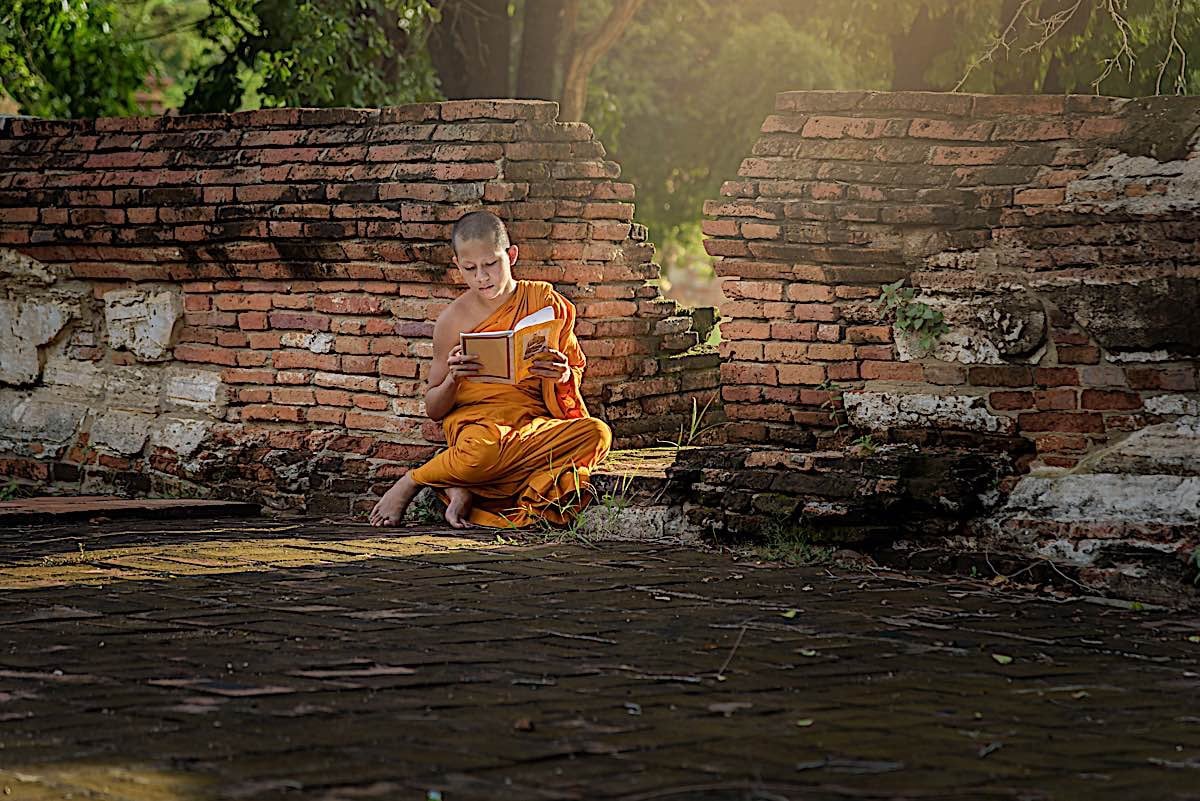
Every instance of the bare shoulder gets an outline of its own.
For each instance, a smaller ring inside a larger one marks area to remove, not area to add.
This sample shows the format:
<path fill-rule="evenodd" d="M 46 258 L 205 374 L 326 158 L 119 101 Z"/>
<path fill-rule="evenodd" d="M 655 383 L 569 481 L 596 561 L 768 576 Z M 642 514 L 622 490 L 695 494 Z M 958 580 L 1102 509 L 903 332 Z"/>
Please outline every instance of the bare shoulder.
<path fill-rule="evenodd" d="M 434 338 L 456 336 L 464 331 L 469 312 L 465 302 L 465 295 L 456 299 L 439 314 L 434 325 Z"/>

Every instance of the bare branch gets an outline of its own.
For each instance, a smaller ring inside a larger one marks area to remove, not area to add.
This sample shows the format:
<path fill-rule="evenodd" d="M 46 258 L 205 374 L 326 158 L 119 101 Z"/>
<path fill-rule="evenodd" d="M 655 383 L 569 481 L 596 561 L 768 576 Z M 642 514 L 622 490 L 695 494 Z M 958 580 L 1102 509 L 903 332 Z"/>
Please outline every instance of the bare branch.
<path fill-rule="evenodd" d="M 1030 18 L 1029 22 L 1030 26 L 1041 30 L 1038 40 L 1022 50 L 1022 54 L 1027 54 L 1041 49 L 1073 19 L 1083 5 L 1083 0 L 1076 0 L 1072 6 L 1063 9 L 1045 18 Z"/>
<path fill-rule="evenodd" d="M 994 38 L 988 49 L 970 63 L 965 73 L 951 91 L 956 92 L 960 91 L 975 70 L 983 64 L 993 61 L 997 53 L 1002 49 L 1007 53 L 1010 49 L 1012 44 L 1010 38 L 1014 40 L 1017 23 L 1034 0 L 1022 0 L 1021 4 L 1016 11 L 1004 30 L 999 36 Z"/>
<path fill-rule="evenodd" d="M 1167 52 L 1159 66 L 1159 71 L 1157 76 L 1155 94 L 1158 95 L 1162 94 L 1162 83 L 1167 69 L 1173 60 L 1174 54 L 1178 52 L 1180 59 L 1180 69 L 1174 80 L 1174 93 L 1180 95 L 1186 94 L 1187 82 L 1187 54 L 1177 37 L 1179 15 L 1181 10 L 1182 0 L 1174 0 L 1172 20 L 1169 35 L 1170 39 Z"/>
<path fill-rule="evenodd" d="M 1098 95 L 1102 82 L 1108 78 L 1114 70 L 1121 68 L 1124 60 L 1126 73 L 1132 80 L 1132 74 L 1136 58 L 1130 43 L 1133 36 L 1132 28 L 1123 13 L 1127 5 L 1127 0 L 1099 0 L 1100 7 L 1110 16 L 1120 36 L 1120 42 L 1117 53 L 1109 59 L 1103 59 L 1104 69 L 1100 76 L 1091 84 Z"/>

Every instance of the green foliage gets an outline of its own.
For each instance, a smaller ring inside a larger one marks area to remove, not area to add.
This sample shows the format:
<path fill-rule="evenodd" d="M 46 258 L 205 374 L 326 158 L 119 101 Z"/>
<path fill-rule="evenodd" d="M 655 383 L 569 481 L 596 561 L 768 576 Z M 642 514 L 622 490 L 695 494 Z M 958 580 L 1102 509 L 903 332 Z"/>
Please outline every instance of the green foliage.
<path fill-rule="evenodd" d="M 770 9 L 780 3 L 749 2 L 734 4 L 697 0 L 657 0 L 644 6 L 617 46 L 593 72 L 586 117 L 622 165 L 624 176 L 638 186 L 638 218 L 649 227 L 652 241 L 685 240 L 676 230 L 700 219 L 703 200 L 717 196 L 721 181 L 735 175 L 740 159 L 750 151 L 762 119 L 771 110 L 775 93 L 782 90 L 844 86 L 849 76 L 846 59 L 787 16 Z"/>
<path fill-rule="evenodd" d="M 190 86 L 189 70 L 204 61 L 207 43 L 197 30 L 209 12 L 209 0 L 122 0 L 121 14 L 114 29 L 115 35 L 152 47 L 151 53 L 159 81 L 153 88 L 157 90 L 164 108 L 173 109 L 181 107 Z"/>
<path fill-rule="evenodd" d="M 781 518 L 770 519 L 761 532 L 763 543 L 751 549 L 752 556 L 766 561 L 779 562 L 789 565 L 828 565 L 834 562 L 833 555 L 836 550 L 834 546 L 818 543 L 819 537 L 810 529 L 800 524 Z"/>
<path fill-rule="evenodd" d="M 436 80 L 425 44 L 430 29 L 439 16 L 436 6 L 428 0 L 211 0 L 212 13 L 199 24 L 199 32 L 210 42 L 206 62 L 194 68 L 196 81 L 183 106 L 185 112 L 229 111 L 255 102 L 264 106 L 384 106 L 437 98 Z"/>
<path fill-rule="evenodd" d="M 914 301 L 916 290 L 912 288 L 902 288 L 904 278 L 881 288 L 881 294 L 875 305 L 886 314 L 892 314 L 897 329 L 910 335 L 923 353 L 928 353 L 934 346 L 938 338 L 950 330 L 942 313 L 922 302 Z"/>
<path fill-rule="evenodd" d="M 1193 579 L 1193 584 L 1196 586 L 1200 586 L 1200 545 L 1192 551 L 1189 564 L 1194 567 L 1197 572 Z"/>
<path fill-rule="evenodd" d="M 144 43 L 116 34 L 119 16 L 117 3 L 105 0 L 0 0 L 0 88 L 17 102 L 23 114 L 52 118 L 130 115 L 140 111 L 136 94 L 143 89 L 154 64 Z"/>
<path fill-rule="evenodd" d="M 697 398 L 693 397 L 690 417 L 681 423 L 678 438 L 673 441 L 661 440 L 660 444 L 675 448 L 677 452 L 684 448 L 696 444 L 702 436 L 721 427 L 724 423 L 704 423 L 705 419 L 718 395 L 714 394 L 706 402 L 703 407 L 699 406 Z"/>
<path fill-rule="evenodd" d="M 876 452 L 878 445 L 871 434 L 865 434 L 851 441 L 852 446 L 862 451 L 864 455 L 870 456 Z"/>
<path fill-rule="evenodd" d="M 817 390 L 828 393 L 826 399 L 821 403 L 820 408 L 828 411 L 828 418 L 831 424 L 835 425 L 832 434 L 837 435 L 842 429 L 851 427 L 844 409 L 844 403 L 842 398 L 845 388 L 835 383 L 827 378 L 816 387 Z"/>
<path fill-rule="evenodd" d="M 0 502 L 12 500 L 18 496 L 19 492 L 19 486 L 15 479 L 10 479 L 6 485 L 0 487 Z"/>
<path fill-rule="evenodd" d="M 445 522 L 444 511 L 444 506 L 440 504 L 436 494 L 432 489 L 425 487 L 415 497 L 409 508 L 408 517 L 413 521 L 420 524 L 440 524 Z"/>

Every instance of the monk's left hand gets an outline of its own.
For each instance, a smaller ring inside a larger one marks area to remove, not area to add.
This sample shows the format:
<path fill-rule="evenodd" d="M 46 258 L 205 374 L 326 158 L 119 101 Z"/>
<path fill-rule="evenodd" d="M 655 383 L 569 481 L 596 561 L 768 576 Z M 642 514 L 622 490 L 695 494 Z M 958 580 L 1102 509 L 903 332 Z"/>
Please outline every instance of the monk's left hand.
<path fill-rule="evenodd" d="M 530 369 L 530 373 L 543 378 L 550 379 L 558 383 L 565 383 L 571 379 L 571 369 L 566 355 L 558 350 L 548 349 L 536 357 Z"/>

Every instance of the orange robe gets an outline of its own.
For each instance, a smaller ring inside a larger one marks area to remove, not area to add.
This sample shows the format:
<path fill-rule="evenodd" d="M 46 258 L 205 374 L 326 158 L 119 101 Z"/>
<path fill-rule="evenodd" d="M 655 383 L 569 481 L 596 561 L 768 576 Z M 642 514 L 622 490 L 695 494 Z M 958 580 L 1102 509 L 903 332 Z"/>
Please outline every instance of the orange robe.
<path fill-rule="evenodd" d="M 527 526 L 540 517 L 558 525 L 568 522 L 591 500 L 590 471 L 605 457 L 611 444 L 611 431 L 604 422 L 589 416 L 579 388 L 586 361 L 574 333 L 575 307 L 545 282 L 519 281 L 512 297 L 473 330 L 479 332 L 508 330 L 523 317 L 548 305 L 555 309 L 556 317 L 564 321 L 553 347 L 566 354 L 571 370 L 570 381 L 559 383 L 533 376 L 516 385 L 464 380 L 458 388 L 455 405 L 442 422 L 449 448 L 410 473 L 417 484 L 436 488 L 465 487 L 475 496 L 470 521 L 479 525 L 501 528 Z"/>

